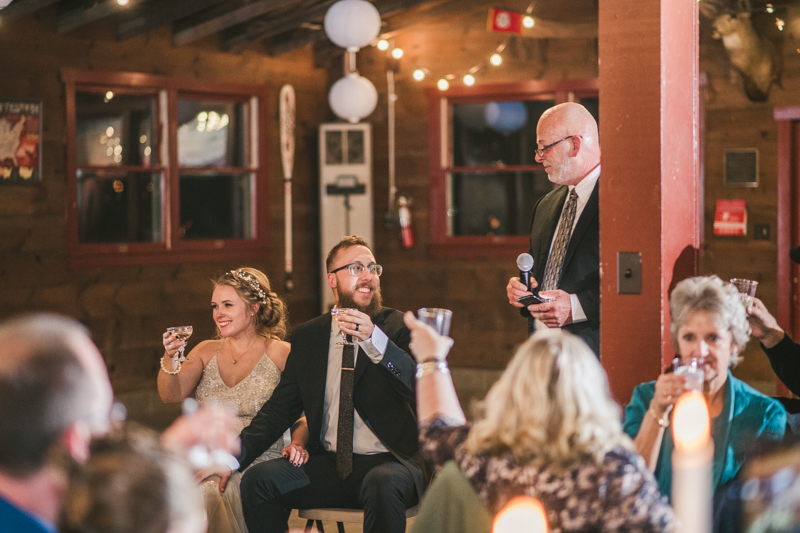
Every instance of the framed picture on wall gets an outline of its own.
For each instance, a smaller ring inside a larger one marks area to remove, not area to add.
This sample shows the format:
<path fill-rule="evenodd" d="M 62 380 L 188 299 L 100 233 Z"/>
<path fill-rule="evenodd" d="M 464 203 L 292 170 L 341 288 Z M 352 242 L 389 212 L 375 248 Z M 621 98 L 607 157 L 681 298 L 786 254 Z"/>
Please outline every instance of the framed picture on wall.
<path fill-rule="evenodd" d="M 724 181 L 726 186 L 737 187 L 758 187 L 758 150 L 754 148 L 751 149 L 742 149 L 726 150 L 724 156 Z"/>
<path fill-rule="evenodd" d="M 42 101 L 18 100 L 9 100 L 0 98 L 0 185 L 15 184 L 37 184 L 41 182 L 41 153 L 40 148 L 42 121 Z"/>

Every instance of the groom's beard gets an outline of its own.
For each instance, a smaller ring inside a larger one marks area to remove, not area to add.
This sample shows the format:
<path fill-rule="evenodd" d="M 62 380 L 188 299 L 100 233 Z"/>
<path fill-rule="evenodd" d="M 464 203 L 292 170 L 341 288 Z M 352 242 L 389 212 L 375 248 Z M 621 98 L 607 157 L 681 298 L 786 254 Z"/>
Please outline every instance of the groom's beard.
<path fill-rule="evenodd" d="M 382 299 L 380 287 L 377 287 L 373 289 L 371 301 L 367 306 L 359 305 L 354 299 L 354 294 L 355 290 L 350 292 L 340 292 L 337 307 L 341 309 L 350 308 L 356 309 L 366 314 L 371 317 L 374 317 L 382 307 Z"/>

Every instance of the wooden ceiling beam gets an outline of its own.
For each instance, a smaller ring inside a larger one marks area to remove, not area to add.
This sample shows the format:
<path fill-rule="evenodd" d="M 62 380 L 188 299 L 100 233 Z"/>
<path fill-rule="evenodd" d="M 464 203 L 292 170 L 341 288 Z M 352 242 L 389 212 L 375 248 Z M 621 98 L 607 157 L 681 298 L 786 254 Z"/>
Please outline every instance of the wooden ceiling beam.
<path fill-rule="evenodd" d="M 57 33 L 62 34 L 67 33 L 88 24 L 120 12 L 120 11 L 131 9 L 139 0 L 130 0 L 126 6 L 121 6 L 117 4 L 116 0 L 106 0 L 84 8 L 74 9 L 63 13 L 58 16 L 57 29 Z"/>
<path fill-rule="evenodd" d="M 277 2 L 273 0 L 259 0 L 239 8 L 222 14 L 208 20 L 186 28 L 174 33 L 173 42 L 176 46 L 181 46 L 204 37 L 220 32 L 226 29 L 277 10 L 286 8 L 287 2 Z M 296 4 L 296 0 L 290 4 Z"/>
<path fill-rule="evenodd" d="M 4 8 L 0 12 L 0 21 L 7 22 L 22 17 L 49 6 L 58 2 L 60 0 L 17 0 L 16 2 Z"/>
<path fill-rule="evenodd" d="M 308 23 L 324 17 L 328 9 L 338 0 L 323 0 L 323 1 L 304 10 L 268 22 L 241 33 L 234 34 L 224 40 L 222 46 L 223 50 L 229 50 L 246 45 L 252 42 L 273 37 L 295 29 L 303 23 Z M 375 2 L 375 6 L 382 17 L 423 4 L 432 2 L 430 0 L 386 0 L 379 2 Z M 456 6 L 460 2 L 453 2 Z"/>
<path fill-rule="evenodd" d="M 320 3 L 302 10 L 294 12 L 288 15 L 274 19 L 264 24 L 255 25 L 251 28 L 243 32 L 238 32 L 225 38 L 221 46 L 222 49 L 227 51 L 244 46 L 252 42 L 269 38 L 295 29 L 303 23 L 311 22 L 324 16 L 327 11 L 337 0 L 324 0 Z"/>
<path fill-rule="evenodd" d="M 117 30 L 117 38 L 121 41 L 127 40 L 161 26 L 189 16 L 224 2 L 226 0 L 184 0 L 158 11 L 152 12 L 147 14 L 136 16 L 120 24 Z M 162 2 L 158 5 L 165 5 Z"/>
<path fill-rule="evenodd" d="M 307 30 L 285 41 L 272 44 L 267 47 L 268 53 L 271 57 L 276 57 L 304 47 L 310 44 L 315 44 L 328 38 L 321 29 L 319 30 Z"/>

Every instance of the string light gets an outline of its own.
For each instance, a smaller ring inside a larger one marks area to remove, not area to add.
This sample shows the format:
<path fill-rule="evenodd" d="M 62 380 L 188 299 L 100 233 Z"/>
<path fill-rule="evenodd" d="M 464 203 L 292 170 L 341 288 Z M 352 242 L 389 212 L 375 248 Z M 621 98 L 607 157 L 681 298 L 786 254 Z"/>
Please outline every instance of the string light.
<path fill-rule="evenodd" d="M 380 39 L 377 43 L 377 45 L 376 45 L 379 50 L 384 51 L 388 50 L 389 46 L 389 42 L 385 39 Z"/>
<path fill-rule="evenodd" d="M 785 25 L 785 21 L 783 19 L 777 18 L 776 19 L 775 24 L 779 30 L 779 31 L 783 31 Z"/>
<path fill-rule="evenodd" d="M 113 91 L 107 91 L 104 96 L 104 102 L 109 102 L 114 96 L 114 95 Z"/>
<path fill-rule="evenodd" d="M 116 0 L 118 5 L 123 6 L 127 5 L 129 2 L 129 0 Z"/>
<path fill-rule="evenodd" d="M 392 57 L 395 59 L 399 59 L 403 57 L 404 53 L 404 51 L 400 48 L 394 48 L 391 53 Z"/>
<path fill-rule="evenodd" d="M 770 3 L 771 4 L 766 4 L 766 12 L 771 14 L 772 13 L 774 12 L 774 8 L 772 4 Z"/>
<path fill-rule="evenodd" d="M 513 36 L 508 35 L 488 59 L 488 61 L 472 66 L 461 78 L 462 83 L 468 87 L 474 86 L 477 81 L 475 75 L 478 71 L 487 66 L 487 63 L 493 66 L 499 66 L 503 64 L 503 57 L 501 55 Z M 535 21 L 531 14 L 533 10 L 534 3 L 532 2 L 528 7 L 523 16 L 522 23 L 524 27 L 529 29 L 534 27 Z M 441 91 L 446 91 L 450 85 L 450 80 L 458 79 L 458 75 L 451 73 L 438 79 L 437 86 Z M 413 79 L 420 82 L 433 74 L 427 69 L 420 67 L 413 71 Z M 392 52 L 394 56 L 394 49 Z"/>

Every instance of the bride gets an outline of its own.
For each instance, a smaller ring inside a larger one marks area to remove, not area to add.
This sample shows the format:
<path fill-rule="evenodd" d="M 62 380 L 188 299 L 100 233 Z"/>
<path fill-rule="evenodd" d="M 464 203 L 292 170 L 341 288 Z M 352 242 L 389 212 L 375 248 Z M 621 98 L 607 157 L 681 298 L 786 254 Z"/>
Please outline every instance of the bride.
<path fill-rule="evenodd" d="M 201 342 L 188 355 L 188 359 L 182 363 L 178 359 L 179 349 L 187 344 L 167 332 L 162 336 L 166 354 L 161 359 L 161 371 L 158 376 L 158 389 L 161 399 L 166 403 L 181 402 L 194 392 L 200 404 L 213 403 L 236 404 L 241 425 L 240 430 L 249 425 L 255 415 L 272 394 L 280 379 L 290 348 L 290 344 L 282 340 L 286 333 L 287 320 L 285 303 L 270 288 L 269 280 L 264 273 L 252 268 L 241 268 L 225 273 L 216 280 L 211 303 L 213 318 L 217 326 L 218 338 Z M 202 483 L 208 520 L 208 531 L 212 533 L 247 533 L 242 511 L 239 487 L 242 474 L 236 471 L 224 485 L 215 474 Z M 296 466 L 304 464 L 309 456 L 304 448 L 308 438 L 308 429 L 304 417 L 295 424 L 291 444 L 284 450 L 282 438 L 276 442 L 252 464 L 283 456 Z"/>

